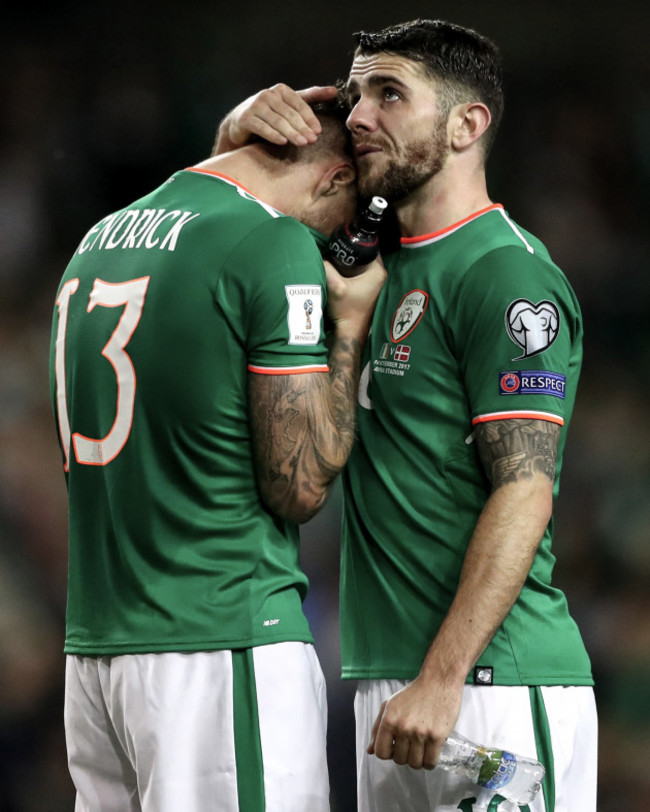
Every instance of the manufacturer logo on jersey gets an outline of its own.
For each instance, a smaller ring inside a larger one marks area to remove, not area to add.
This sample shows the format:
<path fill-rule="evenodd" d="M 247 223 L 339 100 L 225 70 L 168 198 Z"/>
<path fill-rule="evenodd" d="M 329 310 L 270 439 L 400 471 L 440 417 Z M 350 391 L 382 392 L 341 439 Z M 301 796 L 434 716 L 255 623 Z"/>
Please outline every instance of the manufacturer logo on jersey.
<path fill-rule="evenodd" d="M 410 334 L 415 328 L 421 319 L 428 305 L 429 295 L 423 291 L 416 289 L 404 295 L 392 319 L 390 338 L 393 343 L 397 343 Z"/>
<path fill-rule="evenodd" d="M 288 344 L 293 345 L 316 345 L 320 339 L 322 316 L 322 291 L 321 286 L 289 285 L 285 287 L 288 304 L 288 318 L 289 337 Z"/>
<path fill-rule="evenodd" d="M 493 667 L 489 666 L 475 666 L 474 671 L 474 683 L 478 685 L 493 685 Z"/>
<path fill-rule="evenodd" d="M 506 310 L 505 319 L 507 333 L 511 340 L 523 350 L 523 354 L 511 360 L 520 360 L 543 352 L 549 348 L 558 336 L 560 327 L 560 319 L 558 307 L 551 301 L 543 300 L 535 304 L 526 299 L 519 299 L 512 302 Z"/>
<path fill-rule="evenodd" d="M 566 377 L 558 373 L 542 370 L 532 370 L 525 372 L 499 372 L 499 393 L 502 395 L 535 394 L 551 395 L 563 399 L 565 399 Z"/>

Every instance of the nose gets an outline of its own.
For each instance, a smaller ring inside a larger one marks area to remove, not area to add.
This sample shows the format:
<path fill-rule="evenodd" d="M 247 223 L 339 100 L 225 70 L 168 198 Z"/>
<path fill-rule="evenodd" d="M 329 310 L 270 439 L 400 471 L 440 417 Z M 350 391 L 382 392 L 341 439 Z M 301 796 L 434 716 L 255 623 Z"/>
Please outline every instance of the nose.
<path fill-rule="evenodd" d="M 368 100 L 360 98 L 353 107 L 346 121 L 346 125 L 351 132 L 371 132 L 377 129 L 377 124 L 372 103 Z"/>

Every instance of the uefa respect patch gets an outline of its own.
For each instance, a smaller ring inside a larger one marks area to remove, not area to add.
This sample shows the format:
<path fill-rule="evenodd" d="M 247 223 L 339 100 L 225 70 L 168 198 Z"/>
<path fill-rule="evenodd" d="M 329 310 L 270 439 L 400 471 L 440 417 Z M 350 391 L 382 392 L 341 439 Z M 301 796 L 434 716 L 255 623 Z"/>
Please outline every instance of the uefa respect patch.
<path fill-rule="evenodd" d="M 532 370 L 528 371 L 508 371 L 499 373 L 499 395 L 528 395 L 532 394 L 549 395 L 563 399 L 565 399 L 566 377 L 561 374 L 544 370 Z"/>

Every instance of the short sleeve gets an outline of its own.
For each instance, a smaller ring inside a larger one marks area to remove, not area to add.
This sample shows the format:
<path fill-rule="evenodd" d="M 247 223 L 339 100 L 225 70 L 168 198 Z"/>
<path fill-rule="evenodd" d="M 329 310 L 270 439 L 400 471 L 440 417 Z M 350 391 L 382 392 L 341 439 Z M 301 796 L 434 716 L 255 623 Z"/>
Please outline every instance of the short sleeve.
<path fill-rule="evenodd" d="M 479 260 L 462 279 L 449 316 L 450 338 L 463 376 L 474 423 L 510 417 L 545 419 L 563 425 L 570 414 L 573 405 L 581 361 L 582 330 L 580 313 L 576 297 L 560 269 L 544 257 L 513 245 L 494 250 Z"/>
<path fill-rule="evenodd" d="M 327 371 L 323 314 L 326 301 L 326 281 L 323 263 L 318 249 L 308 230 L 292 218 L 282 217 L 258 225 L 230 255 L 220 275 L 216 297 L 226 319 L 245 349 L 249 370 L 265 374 L 287 374 L 312 371 Z"/>

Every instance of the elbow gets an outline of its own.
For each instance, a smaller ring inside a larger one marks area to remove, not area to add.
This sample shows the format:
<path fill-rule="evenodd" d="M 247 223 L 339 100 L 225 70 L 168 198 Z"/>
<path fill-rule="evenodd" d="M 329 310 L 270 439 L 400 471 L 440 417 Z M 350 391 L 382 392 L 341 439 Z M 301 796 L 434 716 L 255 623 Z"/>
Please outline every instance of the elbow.
<path fill-rule="evenodd" d="M 280 493 L 262 489 L 262 496 L 263 501 L 269 510 L 280 518 L 296 524 L 303 524 L 315 516 L 323 506 L 329 493 L 329 486 L 317 489 L 304 490 L 299 493 L 290 493 L 286 492 Z"/>

